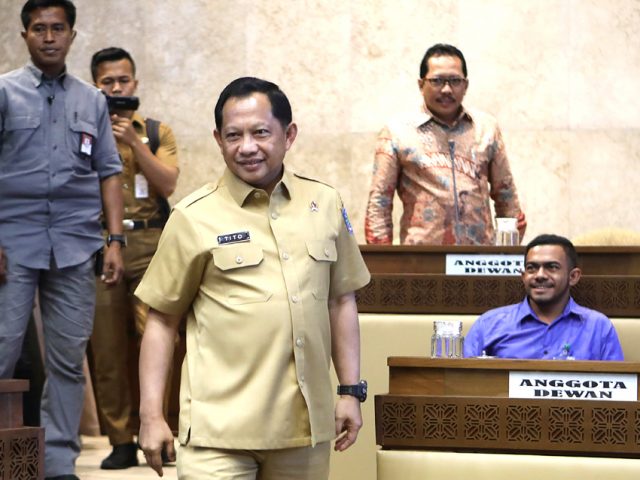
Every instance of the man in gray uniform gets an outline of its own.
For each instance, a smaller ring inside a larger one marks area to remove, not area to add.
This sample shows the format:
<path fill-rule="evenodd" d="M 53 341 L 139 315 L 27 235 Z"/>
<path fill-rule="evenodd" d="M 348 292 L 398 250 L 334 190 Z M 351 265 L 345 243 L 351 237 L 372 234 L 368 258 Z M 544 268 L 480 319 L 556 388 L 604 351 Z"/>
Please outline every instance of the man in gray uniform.
<path fill-rule="evenodd" d="M 22 34 L 32 59 L 25 67 L 0 76 L 0 283 L 0 378 L 10 378 L 15 368 L 37 289 L 39 293 L 45 342 L 45 366 L 47 378 L 42 397 L 41 417 L 45 432 L 45 475 L 48 480 L 74 480 L 75 461 L 80 451 L 78 433 L 83 399 L 84 379 L 82 367 L 86 345 L 92 329 L 95 294 L 94 266 L 95 252 L 102 249 L 103 241 L 99 219 L 103 208 L 109 231 L 102 275 L 106 284 L 116 284 L 124 273 L 120 249 L 125 245 L 122 230 L 123 201 L 119 176 L 121 166 L 111 129 L 105 97 L 95 88 L 68 74 L 65 68 L 65 59 L 74 38 L 75 7 L 69 0 L 29 0 L 24 5 L 21 16 L 25 30 Z"/>

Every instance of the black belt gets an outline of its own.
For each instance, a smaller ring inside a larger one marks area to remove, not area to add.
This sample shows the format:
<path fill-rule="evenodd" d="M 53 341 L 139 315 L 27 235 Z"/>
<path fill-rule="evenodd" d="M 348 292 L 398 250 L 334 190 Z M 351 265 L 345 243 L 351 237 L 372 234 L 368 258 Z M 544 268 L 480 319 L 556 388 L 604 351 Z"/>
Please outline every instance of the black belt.
<path fill-rule="evenodd" d="M 137 230 L 151 228 L 162 229 L 166 222 L 161 219 L 138 220 L 128 219 L 123 219 L 123 229 L 126 231 Z M 104 221 L 102 225 L 104 229 L 107 229 L 107 225 Z"/>

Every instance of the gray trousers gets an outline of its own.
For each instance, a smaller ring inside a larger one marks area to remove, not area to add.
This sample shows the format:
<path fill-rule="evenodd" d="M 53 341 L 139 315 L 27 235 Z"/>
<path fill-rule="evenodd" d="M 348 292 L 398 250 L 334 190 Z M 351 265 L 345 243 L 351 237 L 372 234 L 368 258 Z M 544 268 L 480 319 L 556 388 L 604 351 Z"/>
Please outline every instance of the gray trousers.
<path fill-rule="evenodd" d="M 0 378 L 11 378 L 19 357 L 37 289 L 39 294 L 45 349 L 44 357 L 46 378 L 41 401 L 41 424 L 45 429 L 45 476 L 55 476 L 74 473 L 75 461 L 80 451 L 78 434 L 84 396 L 83 358 L 92 328 L 95 304 L 94 258 L 76 266 L 59 269 L 52 263 L 49 270 L 31 269 L 15 264 L 8 258 L 7 281 L 0 286 Z"/>

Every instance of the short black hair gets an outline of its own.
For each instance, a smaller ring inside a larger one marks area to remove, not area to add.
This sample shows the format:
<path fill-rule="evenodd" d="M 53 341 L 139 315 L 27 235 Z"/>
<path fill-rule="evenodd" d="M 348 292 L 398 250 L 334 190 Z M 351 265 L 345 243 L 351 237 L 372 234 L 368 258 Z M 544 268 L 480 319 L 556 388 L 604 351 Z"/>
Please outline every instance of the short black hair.
<path fill-rule="evenodd" d="M 290 103 L 287 97 L 281 89 L 274 83 L 254 77 L 242 77 L 234 80 L 225 87 L 221 93 L 216 104 L 214 112 L 216 128 L 220 132 L 223 121 L 223 116 L 222 111 L 225 104 L 230 98 L 240 98 L 247 97 L 255 93 L 264 93 L 269 99 L 274 117 L 278 120 L 284 129 L 288 127 L 292 120 L 292 111 Z"/>
<path fill-rule="evenodd" d="M 91 63 L 91 72 L 94 83 L 97 79 L 98 66 L 102 63 L 127 59 L 131 63 L 133 76 L 135 77 L 136 71 L 135 63 L 128 51 L 118 47 L 109 47 L 98 51 L 92 56 Z"/>
<path fill-rule="evenodd" d="M 438 56 L 447 56 L 458 57 L 461 61 L 463 74 L 466 79 L 468 74 L 466 61 L 461 51 L 453 45 L 441 43 L 439 43 L 430 47 L 426 52 L 420 64 L 420 78 L 424 78 L 428 71 L 428 61 L 431 57 Z"/>
<path fill-rule="evenodd" d="M 31 14 L 36 10 L 40 8 L 59 7 L 63 8 L 65 12 L 66 18 L 70 28 L 74 28 L 76 17 L 76 6 L 69 0 L 28 0 L 24 5 L 21 12 L 21 20 L 25 30 L 27 30 L 31 20 Z"/>
<path fill-rule="evenodd" d="M 540 245 L 558 245 L 563 248 L 569 262 L 569 268 L 572 269 L 578 266 L 578 256 L 575 248 L 571 241 L 565 237 L 553 234 L 541 234 L 536 237 L 527 244 L 525 252 L 525 261 L 530 249 Z"/>

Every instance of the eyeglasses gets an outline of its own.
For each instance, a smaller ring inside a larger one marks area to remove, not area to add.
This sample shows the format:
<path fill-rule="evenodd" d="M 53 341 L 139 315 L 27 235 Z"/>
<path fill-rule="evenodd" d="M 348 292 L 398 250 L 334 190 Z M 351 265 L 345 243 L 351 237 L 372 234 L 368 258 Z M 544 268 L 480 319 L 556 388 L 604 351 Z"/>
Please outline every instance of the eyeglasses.
<path fill-rule="evenodd" d="M 456 77 L 443 77 L 425 78 L 429 83 L 432 87 L 439 89 L 443 88 L 447 82 L 452 88 L 456 88 L 461 86 L 465 81 L 466 83 L 466 78 L 459 77 L 455 76 Z"/>

